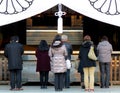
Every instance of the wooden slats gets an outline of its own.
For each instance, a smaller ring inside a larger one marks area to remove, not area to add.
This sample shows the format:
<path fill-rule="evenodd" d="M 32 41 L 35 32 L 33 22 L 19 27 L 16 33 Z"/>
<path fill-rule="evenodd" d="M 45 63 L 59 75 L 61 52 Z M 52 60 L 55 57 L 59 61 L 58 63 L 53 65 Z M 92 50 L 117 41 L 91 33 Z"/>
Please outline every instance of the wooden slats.
<path fill-rule="evenodd" d="M 56 32 L 27 32 L 27 45 L 38 45 L 41 39 L 42 40 L 43 39 L 47 41 L 49 45 L 50 44 L 51 44 L 55 35 L 58 33 Z M 83 33 L 81 32 L 64 32 L 64 34 L 68 35 L 69 39 L 69 42 L 73 45 L 80 45 L 82 43 L 83 39 Z"/>
<path fill-rule="evenodd" d="M 8 65 L 7 60 L 5 57 L 1 56 L 0 57 L 0 83 L 8 83 L 9 79 Z"/>
<path fill-rule="evenodd" d="M 112 59 L 110 73 L 111 73 L 110 77 L 111 85 L 116 84 L 120 84 L 120 55 L 115 55 L 117 56 L 113 56 Z"/>

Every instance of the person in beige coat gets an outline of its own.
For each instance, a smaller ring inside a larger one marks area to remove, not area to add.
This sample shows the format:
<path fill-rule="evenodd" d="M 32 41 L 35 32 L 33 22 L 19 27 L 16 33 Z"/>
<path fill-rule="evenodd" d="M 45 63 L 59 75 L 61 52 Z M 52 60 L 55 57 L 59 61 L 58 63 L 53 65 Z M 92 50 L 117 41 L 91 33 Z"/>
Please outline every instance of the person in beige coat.
<path fill-rule="evenodd" d="M 62 91 L 63 90 L 64 78 L 64 74 L 66 71 L 67 70 L 66 65 L 65 58 L 67 55 L 67 51 L 65 45 L 64 46 L 61 40 L 61 36 L 60 35 L 56 35 L 55 39 L 54 39 L 52 44 L 49 50 L 49 54 L 51 61 L 51 71 L 54 73 L 55 77 L 55 82 L 54 83 L 55 87 L 55 91 Z"/>

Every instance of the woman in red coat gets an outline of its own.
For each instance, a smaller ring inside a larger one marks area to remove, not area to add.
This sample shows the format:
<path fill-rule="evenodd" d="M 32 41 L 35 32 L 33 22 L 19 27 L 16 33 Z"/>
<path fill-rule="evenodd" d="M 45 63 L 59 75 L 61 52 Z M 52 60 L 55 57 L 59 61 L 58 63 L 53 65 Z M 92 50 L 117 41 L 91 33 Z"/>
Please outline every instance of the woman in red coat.
<path fill-rule="evenodd" d="M 50 67 L 50 57 L 48 55 L 49 47 L 46 41 L 45 40 L 41 40 L 39 45 L 37 49 L 36 50 L 36 55 L 37 61 L 36 68 L 36 72 L 39 72 L 40 76 L 41 89 L 42 88 L 47 88 L 47 85 L 49 77 L 49 71 L 51 70 Z"/>

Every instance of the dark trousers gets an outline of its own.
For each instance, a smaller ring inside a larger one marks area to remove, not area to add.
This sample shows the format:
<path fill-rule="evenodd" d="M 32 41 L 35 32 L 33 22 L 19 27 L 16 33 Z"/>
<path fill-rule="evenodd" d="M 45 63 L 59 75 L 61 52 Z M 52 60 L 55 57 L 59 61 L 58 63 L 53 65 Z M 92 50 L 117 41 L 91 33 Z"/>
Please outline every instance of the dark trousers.
<path fill-rule="evenodd" d="M 110 75 L 110 62 L 103 63 L 101 62 L 99 63 L 100 69 L 100 81 L 101 79 L 100 83 L 101 81 L 101 86 L 104 87 L 109 87 Z"/>
<path fill-rule="evenodd" d="M 70 69 L 67 69 L 66 73 L 65 71 L 65 87 L 68 88 L 70 87 Z"/>
<path fill-rule="evenodd" d="M 39 72 L 40 76 L 40 80 L 41 86 L 47 86 L 48 81 L 48 77 L 49 71 L 41 71 Z"/>
<path fill-rule="evenodd" d="M 62 90 L 63 88 L 63 86 L 64 82 L 63 84 L 64 80 L 64 73 L 55 73 L 55 90 Z"/>
<path fill-rule="evenodd" d="M 80 77 L 81 81 L 80 79 L 81 83 L 84 83 L 84 73 L 80 73 L 81 79 Z"/>
<path fill-rule="evenodd" d="M 11 89 L 17 88 L 21 88 L 22 87 L 21 83 L 22 79 L 21 72 L 22 74 L 22 70 L 14 69 L 16 70 L 10 70 L 10 83 Z"/>
<path fill-rule="evenodd" d="M 81 70 L 80 75 L 81 87 L 83 90 L 84 88 L 84 72 L 82 71 Z"/>

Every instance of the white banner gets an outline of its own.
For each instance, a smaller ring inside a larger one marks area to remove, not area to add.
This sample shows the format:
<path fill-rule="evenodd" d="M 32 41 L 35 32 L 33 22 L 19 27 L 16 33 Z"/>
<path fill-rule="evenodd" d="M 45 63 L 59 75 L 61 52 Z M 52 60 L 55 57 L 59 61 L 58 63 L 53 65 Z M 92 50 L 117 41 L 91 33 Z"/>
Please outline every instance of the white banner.
<path fill-rule="evenodd" d="M 120 26 L 120 21 L 119 23 L 120 15 L 120 0 L 0 0 L 0 26 L 8 24 L 25 19 L 40 13 L 45 11 L 55 6 L 60 3 L 75 11 L 77 11 L 79 13 L 94 19 L 110 24 L 118 26 Z"/>

